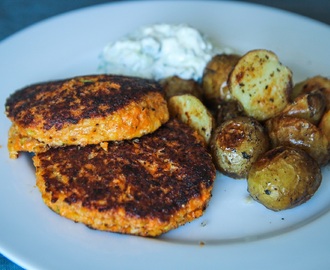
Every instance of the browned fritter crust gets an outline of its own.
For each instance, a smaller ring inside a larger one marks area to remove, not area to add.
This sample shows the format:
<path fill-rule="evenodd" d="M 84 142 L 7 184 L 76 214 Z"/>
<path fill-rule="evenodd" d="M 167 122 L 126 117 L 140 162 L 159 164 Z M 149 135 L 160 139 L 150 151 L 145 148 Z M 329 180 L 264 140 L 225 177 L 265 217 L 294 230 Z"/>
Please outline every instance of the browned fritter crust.
<path fill-rule="evenodd" d="M 64 217 L 83 223 L 95 229 L 145 236 L 157 236 L 186 223 L 202 215 L 210 198 L 216 171 L 212 162 L 211 157 L 192 129 L 186 125 L 176 120 L 171 120 L 153 133 L 131 141 L 111 142 L 101 145 L 89 145 L 84 147 L 74 146 L 50 149 L 46 152 L 37 154 L 33 159 L 36 167 L 37 185 L 41 191 L 44 202 L 53 210 Z"/>
<path fill-rule="evenodd" d="M 40 144 L 45 143 L 44 150 L 49 146 L 78 145 L 96 144 L 104 141 L 129 139 L 136 138 L 154 131 L 167 121 L 169 117 L 167 106 L 162 88 L 156 81 L 139 78 L 116 75 L 93 75 L 89 76 L 81 76 L 63 80 L 31 85 L 13 93 L 6 101 L 6 113 L 13 123 L 15 132 L 8 135 L 16 135 L 10 138 L 11 151 L 10 156 L 15 157 L 18 151 L 24 151 L 27 147 L 21 144 L 28 139 L 32 144 L 34 139 L 38 140 L 36 149 L 43 149 Z"/>

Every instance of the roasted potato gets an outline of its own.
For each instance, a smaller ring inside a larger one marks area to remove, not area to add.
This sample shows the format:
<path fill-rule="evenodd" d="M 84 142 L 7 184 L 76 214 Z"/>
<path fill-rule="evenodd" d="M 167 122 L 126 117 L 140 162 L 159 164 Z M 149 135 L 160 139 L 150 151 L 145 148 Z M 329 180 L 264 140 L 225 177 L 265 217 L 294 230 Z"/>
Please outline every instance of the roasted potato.
<path fill-rule="evenodd" d="M 173 96 L 178 95 L 187 94 L 191 94 L 202 100 L 202 88 L 200 84 L 194 80 L 192 79 L 184 79 L 177 76 L 172 76 L 167 78 L 166 78 L 159 81 L 162 86 L 163 86 L 165 93 L 166 98 L 168 99 Z"/>
<path fill-rule="evenodd" d="M 293 117 L 289 116 L 279 116 L 274 118 L 267 120 L 265 124 L 267 128 L 272 147 L 283 145 L 299 148 L 304 150 L 314 158 L 318 163 L 321 166 L 325 165 L 329 159 L 329 143 L 325 135 L 321 132 L 319 128 L 308 121 L 302 118 Z"/>
<path fill-rule="evenodd" d="M 325 98 L 323 93 L 319 89 L 308 93 L 303 93 L 296 97 L 293 102 L 286 106 L 280 115 L 285 115 L 303 118 L 311 122 L 312 124 L 317 125 L 320 121 L 322 117 L 325 110 L 326 104 Z"/>
<path fill-rule="evenodd" d="M 214 56 L 208 63 L 205 68 L 202 79 L 203 98 L 206 105 L 211 107 L 211 108 L 215 109 L 219 103 L 224 100 L 230 100 L 230 96 L 227 96 L 230 94 L 227 84 L 228 75 L 238 61 L 241 56 L 234 54 L 220 54 Z"/>
<path fill-rule="evenodd" d="M 233 98 L 240 102 L 246 114 L 261 121 L 274 117 L 288 105 L 290 98 L 290 93 L 292 90 L 292 74 L 291 70 L 281 64 L 278 58 L 273 52 L 265 50 L 253 50 L 242 56 L 229 75 L 228 84 L 229 89 Z"/>
<path fill-rule="evenodd" d="M 293 100 L 295 98 L 302 93 L 308 93 L 312 92 L 316 90 L 321 90 L 325 97 L 326 107 L 327 111 L 328 110 L 330 109 L 330 79 L 325 77 L 319 76 L 314 76 L 316 77 L 309 78 L 301 82 L 296 84 L 293 89 L 292 96 Z"/>
<path fill-rule="evenodd" d="M 320 123 L 319 124 L 319 128 L 323 134 L 327 137 L 329 148 L 330 146 L 330 110 L 326 111 L 328 112 L 325 112 L 322 118 Z"/>
<path fill-rule="evenodd" d="M 168 106 L 171 117 L 174 117 L 179 119 L 190 126 L 200 134 L 204 139 L 206 144 L 208 144 L 210 140 L 211 136 L 212 130 L 215 124 L 215 121 L 212 115 L 209 111 L 200 100 L 196 97 L 190 94 L 180 95 L 172 96 L 168 101 Z"/>
<path fill-rule="evenodd" d="M 210 144 L 211 153 L 215 164 L 218 170 L 224 174 L 236 179 L 246 178 L 248 172 L 252 164 L 257 160 L 260 155 L 268 150 L 269 144 L 268 138 L 262 125 L 254 119 L 250 117 L 237 117 L 226 121 L 213 132 Z"/>
<path fill-rule="evenodd" d="M 216 124 L 217 126 L 221 125 L 224 121 L 229 120 L 236 117 L 240 116 L 244 116 L 244 114 L 243 110 L 240 105 L 237 101 L 231 100 L 233 101 L 222 101 L 218 106 L 216 112 Z"/>
<path fill-rule="evenodd" d="M 280 146 L 267 152 L 258 159 L 252 166 L 248 174 L 247 180 L 248 186 L 248 191 L 253 198 L 271 210 L 278 211 L 295 207 L 309 200 L 319 188 L 322 178 L 321 170 L 316 161 L 312 158 L 303 150 L 296 148 Z"/>

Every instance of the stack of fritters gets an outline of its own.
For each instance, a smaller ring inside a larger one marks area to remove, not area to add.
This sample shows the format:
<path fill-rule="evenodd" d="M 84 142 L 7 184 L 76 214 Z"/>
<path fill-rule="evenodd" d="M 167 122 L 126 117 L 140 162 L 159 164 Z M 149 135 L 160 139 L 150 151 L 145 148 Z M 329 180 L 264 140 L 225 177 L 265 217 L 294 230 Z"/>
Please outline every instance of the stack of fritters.
<path fill-rule="evenodd" d="M 215 169 L 210 156 L 196 132 L 186 125 L 174 119 L 168 120 L 169 116 L 162 89 L 158 83 L 146 79 L 108 75 L 96 75 L 79 77 L 60 81 L 33 85 L 18 91 L 8 98 L 6 105 L 6 113 L 13 123 L 9 133 L 8 147 L 11 158 L 16 158 L 19 151 L 30 151 L 35 153 L 33 159 L 36 169 L 37 183 L 45 203 L 58 214 L 96 229 L 145 236 L 157 236 L 201 216 L 210 198 L 215 174 Z"/>

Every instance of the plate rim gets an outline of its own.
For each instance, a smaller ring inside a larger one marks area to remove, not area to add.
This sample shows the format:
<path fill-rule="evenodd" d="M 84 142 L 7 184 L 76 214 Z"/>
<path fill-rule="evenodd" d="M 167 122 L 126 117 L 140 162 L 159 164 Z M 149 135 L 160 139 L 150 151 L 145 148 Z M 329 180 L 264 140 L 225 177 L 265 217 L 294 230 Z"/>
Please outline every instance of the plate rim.
<path fill-rule="evenodd" d="M 134 1 L 132 2 L 128 1 L 128 2 L 125 1 L 123 2 L 107 3 L 86 7 L 56 15 L 47 19 L 43 20 L 25 28 L 6 38 L 0 42 L 0 50 L 2 49 L 1 45 L 5 43 L 9 43 L 17 37 L 18 37 L 22 34 L 24 34 L 34 28 L 39 27 L 48 21 L 53 21 L 60 20 L 64 16 L 74 16 L 76 12 L 77 14 L 83 11 L 87 12 L 91 9 L 97 9 L 103 6 L 126 5 L 132 3 L 139 3 Z M 224 1 L 223 2 L 231 3 L 240 6 L 242 3 L 247 6 L 252 6 L 263 9 L 272 10 L 275 12 L 287 13 L 287 15 L 291 16 L 295 16 L 305 21 L 307 20 L 313 23 L 329 27 L 328 25 L 310 18 L 297 14 L 288 11 L 284 11 L 276 8 L 268 7 L 263 6 L 258 4 L 254 4 L 237 1 L 238 2 Z M 16 262 L 20 265 L 25 265 L 34 268 L 34 265 L 27 264 L 25 261 L 21 261 L 12 254 L 2 249 L 2 245 L 0 245 L 0 249 L 2 254 L 14 262 Z M 330 214 L 327 213 L 316 221 L 312 222 L 317 226 L 312 227 L 318 227 L 320 222 L 319 220 L 326 221 L 330 221 Z M 296 231 L 305 231 L 306 233 L 311 230 L 305 228 L 301 228 Z M 222 2 L 210 1 L 193 1 L 196 2 L 206 3 L 213 2 L 220 3 Z M 194 2 L 192 1 L 161 1 L 164 2 Z M 140 1 L 146 3 L 152 3 L 152 1 Z M 208 249 L 208 245 L 202 248 L 204 249 Z M 295 231 L 292 235 L 296 235 Z M 282 238 L 281 236 L 278 238 Z"/>

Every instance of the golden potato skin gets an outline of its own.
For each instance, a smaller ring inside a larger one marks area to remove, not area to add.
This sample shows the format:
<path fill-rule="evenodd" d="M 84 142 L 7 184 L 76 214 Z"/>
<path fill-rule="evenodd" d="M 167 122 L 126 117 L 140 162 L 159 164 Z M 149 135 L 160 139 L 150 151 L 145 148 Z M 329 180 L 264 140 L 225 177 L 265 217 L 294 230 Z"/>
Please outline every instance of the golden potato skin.
<path fill-rule="evenodd" d="M 290 100 L 290 94 L 292 90 L 292 72 L 286 66 L 282 65 L 277 56 L 277 55 L 270 51 L 261 49 L 250 51 L 240 58 L 240 59 L 231 72 L 228 79 L 228 86 L 232 96 L 236 100 L 241 103 L 246 115 L 253 117 L 260 121 L 263 121 L 275 116 L 279 113 L 286 107 Z"/>
<path fill-rule="evenodd" d="M 309 78 L 301 82 L 296 84 L 293 89 L 292 96 L 293 99 L 302 93 L 308 93 L 312 92 L 316 90 L 320 90 L 324 95 L 325 97 L 326 109 L 329 110 L 330 108 L 330 79 L 322 76 L 315 76 L 310 78 Z"/>
<path fill-rule="evenodd" d="M 168 99 L 173 96 L 185 94 L 190 94 L 195 96 L 199 99 L 202 100 L 202 89 L 200 84 L 194 80 L 192 79 L 185 79 L 181 78 L 178 76 L 172 76 L 166 78 L 159 81 L 163 88 L 165 93 L 165 97 Z"/>
<path fill-rule="evenodd" d="M 315 125 L 319 123 L 324 113 L 326 107 L 326 103 L 324 94 L 320 90 L 316 90 L 308 93 L 303 93 L 296 97 L 293 102 L 286 106 L 280 115 L 285 115 L 303 118 Z"/>
<path fill-rule="evenodd" d="M 268 150 L 269 146 L 268 138 L 262 125 L 254 119 L 249 117 L 237 117 L 226 121 L 216 129 L 212 135 L 210 146 L 212 156 L 217 169 L 224 174 L 236 179 L 246 178 L 247 175 L 252 163 L 256 161 L 260 155 Z"/>
<path fill-rule="evenodd" d="M 227 95 L 229 94 L 229 90 L 225 86 L 230 72 L 238 61 L 241 56 L 234 54 L 217 54 L 209 61 L 204 70 L 202 80 L 203 98 L 206 104 L 211 108 L 216 108 L 220 101 L 231 99 Z"/>
<path fill-rule="evenodd" d="M 324 135 L 325 137 L 326 135 L 330 148 L 330 110 L 326 111 L 328 112 L 325 112 L 319 124 L 319 128 Z"/>
<path fill-rule="evenodd" d="M 325 135 L 321 132 L 319 128 L 308 121 L 302 118 L 287 116 L 280 116 L 272 118 L 266 121 L 266 126 L 271 143 L 272 147 L 276 147 L 280 145 L 284 145 L 299 148 L 306 151 L 312 157 L 317 161 L 320 166 L 324 166 L 329 160 L 329 143 Z"/>
<path fill-rule="evenodd" d="M 322 177 L 320 168 L 314 159 L 309 156 L 305 151 L 297 148 L 280 146 L 267 152 L 263 155 L 252 166 L 247 177 L 248 191 L 253 198 L 271 210 L 278 211 L 295 207 L 309 200 L 317 190 L 321 183 Z"/>

